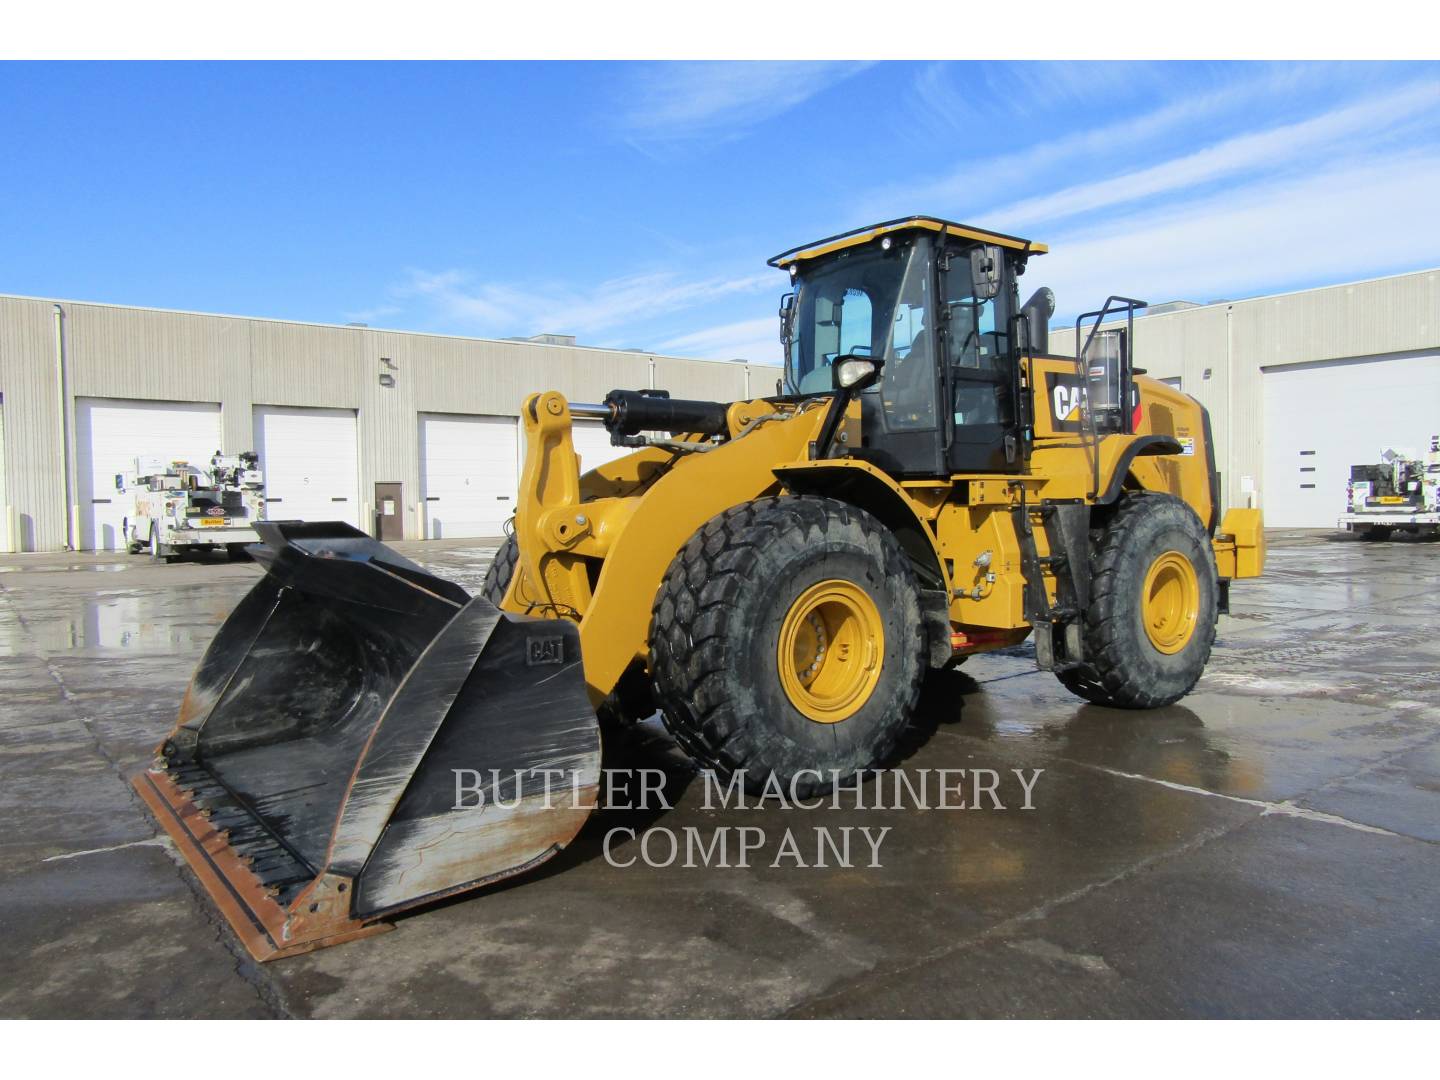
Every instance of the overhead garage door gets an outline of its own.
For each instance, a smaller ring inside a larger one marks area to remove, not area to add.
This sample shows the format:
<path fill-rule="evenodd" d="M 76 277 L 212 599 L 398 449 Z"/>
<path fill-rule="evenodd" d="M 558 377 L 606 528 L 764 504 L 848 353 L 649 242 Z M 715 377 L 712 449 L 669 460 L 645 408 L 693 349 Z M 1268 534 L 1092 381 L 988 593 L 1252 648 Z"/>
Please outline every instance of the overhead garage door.
<path fill-rule="evenodd" d="M 426 516 L 426 537 L 436 539 L 502 535 L 504 522 L 513 515 L 517 489 L 518 461 L 517 420 L 512 417 L 421 414 L 420 421 L 421 484 Z"/>
<path fill-rule="evenodd" d="M 600 465 L 632 452 L 629 448 L 611 446 L 609 433 L 600 421 L 575 421 L 573 427 L 573 440 L 576 451 L 580 459 L 581 472 L 596 468 Z"/>
<path fill-rule="evenodd" d="M 116 492 L 115 477 L 135 467 L 135 458 L 154 456 L 167 461 L 185 461 L 203 468 L 221 447 L 219 404 L 80 398 L 75 403 L 76 462 L 79 512 L 79 545 L 82 549 L 114 550 L 124 546 L 123 522 L 130 508 L 130 498 Z"/>
<path fill-rule="evenodd" d="M 255 448 L 265 477 L 266 517 L 272 520 L 342 521 L 363 528 L 358 495 L 358 455 L 356 413 L 352 410 L 267 406 L 256 406 L 254 413 Z"/>
<path fill-rule="evenodd" d="M 1333 527 L 1344 506 L 1350 465 L 1376 463 L 1387 447 L 1424 453 L 1432 434 L 1440 434 L 1440 352 L 1329 362 L 1265 369 L 1263 373 L 1265 454 L 1261 499 L 1267 527 Z"/>

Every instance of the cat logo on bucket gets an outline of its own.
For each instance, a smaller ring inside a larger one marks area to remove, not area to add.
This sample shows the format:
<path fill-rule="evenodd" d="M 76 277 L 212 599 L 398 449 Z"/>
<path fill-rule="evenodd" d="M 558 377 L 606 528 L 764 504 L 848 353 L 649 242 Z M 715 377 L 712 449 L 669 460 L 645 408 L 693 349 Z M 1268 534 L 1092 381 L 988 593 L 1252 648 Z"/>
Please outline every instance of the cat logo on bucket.
<path fill-rule="evenodd" d="M 561 664 L 564 660 L 564 639 L 560 637 L 547 637 L 543 638 L 530 638 L 528 642 L 527 665 L 532 666 L 551 664 Z"/>

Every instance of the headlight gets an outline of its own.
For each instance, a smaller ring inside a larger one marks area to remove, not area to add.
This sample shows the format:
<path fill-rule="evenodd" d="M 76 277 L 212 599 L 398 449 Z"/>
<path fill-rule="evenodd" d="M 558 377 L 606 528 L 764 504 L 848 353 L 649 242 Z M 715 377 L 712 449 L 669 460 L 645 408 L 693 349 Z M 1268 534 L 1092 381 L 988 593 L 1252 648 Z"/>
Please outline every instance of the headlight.
<path fill-rule="evenodd" d="M 835 385 L 842 389 L 849 389 L 871 378 L 876 372 L 876 366 L 871 360 L 858 358 L 848 358 L 840 362 L 835 373 Z"/>

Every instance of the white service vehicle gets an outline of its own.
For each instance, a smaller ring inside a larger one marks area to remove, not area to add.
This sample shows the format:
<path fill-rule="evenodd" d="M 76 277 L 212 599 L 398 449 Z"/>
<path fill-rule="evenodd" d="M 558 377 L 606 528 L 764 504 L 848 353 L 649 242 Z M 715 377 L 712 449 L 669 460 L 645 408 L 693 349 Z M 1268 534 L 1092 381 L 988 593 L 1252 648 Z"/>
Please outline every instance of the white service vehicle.
<path fill-rule="evenodd" d="M 153 558 L 169 562 L 184 552 L 225 548 L 232 558 L 243 557 L 245 547 L 259 541 L 251 523 L 264 517 L 263 477 L 255 452 L 226 456 L 217 452 L 203 468 L 183 461 L 166 462 L 157 457 L 137 458 L 134 469 L 116 477 L 117 490 L 132 497 L 132 505 L 123 525 L 126 542 L 132 555 L 147 550 Z"/>
<path fill-rule="evenodd" d="M 1386 540 L 1397 530 L 1428 536 L 1440 530 L 1440 435 L 1431 437 L 1430 449 L 1423 459 L 1409 451 L 1389 449 L 1382 454 L 1380 463 L 1372 465 L 1353 465 L 1347 488 L 1347 512 L 1339 516 L 1338 527 L 1355 533 L 1367 540 Z"/>

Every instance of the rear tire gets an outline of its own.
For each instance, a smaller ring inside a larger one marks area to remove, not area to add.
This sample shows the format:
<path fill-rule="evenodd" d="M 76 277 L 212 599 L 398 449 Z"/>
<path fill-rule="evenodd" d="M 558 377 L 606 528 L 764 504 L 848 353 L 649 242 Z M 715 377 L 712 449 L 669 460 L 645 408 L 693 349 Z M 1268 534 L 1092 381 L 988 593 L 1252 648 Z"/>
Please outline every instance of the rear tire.
<path fill-rule="evenodd" d="M 1144 494 L 1125 497 L 1091 554 L 1091 602 L 1083 621 L 1084 664 L 1058 674 L 1061 684 L 1091 703 L 1120 708 L 1148 709 L 1169 705 L 1189 693 L 1204 672 L 1214 640 L 1217 615 L 1218 583 L 1212 548 L 1203 525 L 1189 505 L 1171 495 Z"/>
<path fill-rule="evenodd" d="M 1358 533 L 1362 540 L 1375 542 L 1386 541 L 1390 539 L 1393 531 L 1393 527 L 1384 525 L 1373 525 L 1362 528 Z"/>
<path fill-rule="evenodd" d="M 717 515 L 692 537 L 670 565 L 653 609 L 649 666 L 666 727 L 694 760 L 727 778 L 742 771 L 746 790 L 759 791 L 772 776 L 797 795 L 810 795 L 888 758 L 912 718 L 926 668 L 927 647 L 918 586 L 907 560 L 893 535 L 866 512 L 839 501 L 809 496 L 760 498 Z"/>

